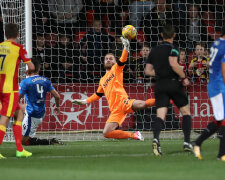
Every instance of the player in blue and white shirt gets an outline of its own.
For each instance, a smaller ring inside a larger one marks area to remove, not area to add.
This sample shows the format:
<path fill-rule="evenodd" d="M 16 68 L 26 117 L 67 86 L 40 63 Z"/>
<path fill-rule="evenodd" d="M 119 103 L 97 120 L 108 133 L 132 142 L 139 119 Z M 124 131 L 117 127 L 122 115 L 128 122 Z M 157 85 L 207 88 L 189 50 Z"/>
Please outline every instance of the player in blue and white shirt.
<path fill-rule="evenodd" d="M 199 159 L 203 159 L 202 158 L 200 151 L 201 143 L 213 134 L 219 129 L 219 133 L 220 143 L 218 157 L 220 160 L 225 161 L 225 25 L 222 29 L 222 37 L 216 40 L 212 45 L 210 49 L 210 60 L 209 64 L 210 66 L 209 73 L 208 93 L 212 106 L 215 119 L 213 122 L 209 123 L 207 127 L 195 142 L 194 151 L 195 156 Z"/>
<path fill-rule="evenodd" d="M 23 137 L 22 138 L 22 144 L 27 145 L 48 145 L 58 143 L 58 141 L 54 138 L 49 140 L 47 139 L 42 139 L 34 138 L 36 131 L 38 127 L 42 122 L 46 112 L 45 107 L 46 94 L 49 92 L 54 96 L 56 105 L 54 108 L 54 113 L 59 113 L 59 99 L 60 97 L 58 93 L 54 88 L 49 80 L 45 77 L 38 75 L 40 70 L 40 65 L 38 60 L 36 59 L 32 59 L 33 65 L 34 63 L 35 68 L 34 72 L 31 73 L 29 77 L 23 80 L 20 84 L 19 95 L 20 93 L 20 100 L 24 95 L 27 103 L 26 105 L 25 115 L 22 126 L 23 127 L 22 132 Z M 23 106 L 22 109 L 25 109 Z"/>

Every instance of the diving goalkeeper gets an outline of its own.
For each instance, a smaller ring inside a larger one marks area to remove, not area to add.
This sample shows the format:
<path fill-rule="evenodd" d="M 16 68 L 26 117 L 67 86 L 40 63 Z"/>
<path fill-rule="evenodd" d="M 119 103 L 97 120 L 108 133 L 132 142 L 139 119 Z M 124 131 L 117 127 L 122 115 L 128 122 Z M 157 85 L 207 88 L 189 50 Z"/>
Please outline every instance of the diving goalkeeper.
<path fill-rule="evenodd" d="M 124 47 L 120 60 L 116 62 L 116 58 L 115 58 L 114 54 L 110 53 L 106 54 L 104 61 L 104 66 L 106 70 L 106 74 L 100 79 L 99 86 L 96 93 L 86 99 L 82 100 L 78 99 L 73 100 L 73 104 L 84 105 L 95 101 L 100 99 L 104 94 L 109 104 L 109 109 L 111 113 L 104 127 L 103 134 L 105 138 L 124 139 L 132 138 L 138 140 L 144 140 L 144 138 L 139 131 L 132 133 L 120 130 L 116 130 L 123 122 L 125 119 L 127 114 L 136 111 L 155 105 L 155 99 L 149 99 L 145 101 L 133 99 L 129 99 L 129 98 L 123 86 L 123 71 L 128 54 L 130 45 L 128 40 L 121 37 L 122 42 Z"/>

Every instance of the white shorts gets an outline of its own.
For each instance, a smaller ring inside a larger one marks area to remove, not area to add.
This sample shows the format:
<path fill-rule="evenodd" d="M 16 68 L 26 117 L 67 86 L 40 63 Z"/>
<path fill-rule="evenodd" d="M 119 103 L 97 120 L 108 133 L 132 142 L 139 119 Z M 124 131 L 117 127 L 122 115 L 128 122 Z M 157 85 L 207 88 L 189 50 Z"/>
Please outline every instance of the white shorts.
<path fill-rule="evenodd" d="M 28 136 L 32 138 L 36 135 L 37 128 L 38 128 L 41 123 L 42 123 L 44 115 L 42 118 L 38 118 L 32 117 L 26 113 L 22 123 L 22 135 L 28 137 Z"/>
<path fill-rule="evenodd" d="M 215 96 L 210 98 L 213 110 L 214 116 L 217 121 L 221 121 L 225 119 L 225 114 L 224 116 L 225 108 L 225 93 L 221 93 Z"/>

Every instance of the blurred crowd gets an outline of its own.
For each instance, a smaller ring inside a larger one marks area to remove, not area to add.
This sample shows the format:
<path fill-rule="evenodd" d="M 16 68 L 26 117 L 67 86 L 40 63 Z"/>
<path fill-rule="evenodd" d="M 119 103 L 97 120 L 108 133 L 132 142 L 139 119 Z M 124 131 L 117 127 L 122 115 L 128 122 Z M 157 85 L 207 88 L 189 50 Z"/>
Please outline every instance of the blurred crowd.
<path fill-rule="evenodd" d="M 180 50 L 180 65 L 193 83 L 198 82 L 207 83 L 208 79 L 209 55 L 209 49 L 210 45 L 216 38 L 220 37 L 221 28 L 225 22 L 224 0 L 92 0 L 32 0 L 32 7 L 33 57 L 39 58 L 41 62 L 41 74 L 47 77 L 54 83 L 94 83 L 99 81 L 99 79 L 105 72 L 103 64 L 105 54 L 111 52 L 115 54 L 118 60 L 122 52 L 122 44 L 120 39 L 122 27 L 129 24 L 133 25 L 137 30 L 137 37 L 131 41 L 131 49 L 127 63 L 124 72 L 124 83 L 143 83 L 153 81 L 151 78 L 144 75 L 144 66 L 152 47 L 160 43 L 161 39 L 160 35 L 162 27 L 166 24 L 171 24 L 175 26 L 176 32 L 175 44 Z M 5 40 L 1 32 L 0 41 Z M 0 18 L 1 26 L 0 31 L 2 31 L 2 18 Z"/>

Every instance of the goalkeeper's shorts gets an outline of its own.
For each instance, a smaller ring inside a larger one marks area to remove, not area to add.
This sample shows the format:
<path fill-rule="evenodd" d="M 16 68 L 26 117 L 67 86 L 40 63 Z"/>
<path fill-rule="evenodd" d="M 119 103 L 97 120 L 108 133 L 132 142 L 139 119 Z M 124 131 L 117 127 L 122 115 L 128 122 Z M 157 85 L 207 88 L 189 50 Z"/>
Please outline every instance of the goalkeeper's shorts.
<path fill-rule="evenodd" d="M 124 100 L 120 102 L 121 103 L 117 105 L 115 109 L 112 110 L 110 115 L 107 121 L 105 122 L 107 123 L 111 122 L 115 122 L 119 124 L 120 125 L 122 124 L 126 117 L 128 113 L 132 113 L 134 112 L 132 108 L 133 102 L 136 100 L 134 99 L 124 99 Z"/>

